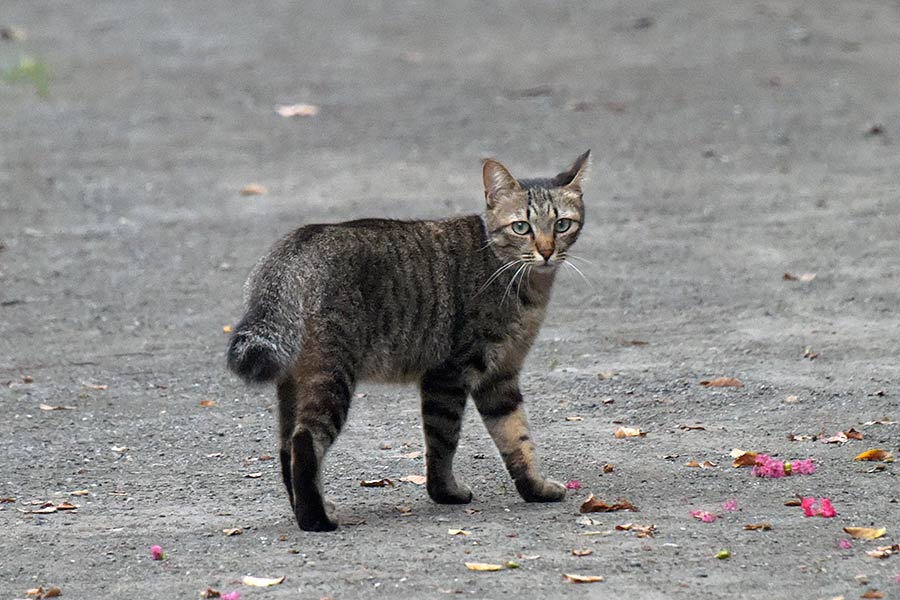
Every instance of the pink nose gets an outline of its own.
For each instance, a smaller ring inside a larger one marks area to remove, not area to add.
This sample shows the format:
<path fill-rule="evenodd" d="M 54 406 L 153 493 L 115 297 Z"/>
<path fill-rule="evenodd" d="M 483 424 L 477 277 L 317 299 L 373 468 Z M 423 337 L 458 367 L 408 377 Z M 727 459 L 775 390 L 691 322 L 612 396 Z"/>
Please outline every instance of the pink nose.
<path fill-rule="evenodd" d="M 549 261 L 549 260 L 553 253 L 553 249 L 552 247 L 550 248 L 538 248 L 538 251 L 541 256 L 546 260 L 544 261 Z"/>

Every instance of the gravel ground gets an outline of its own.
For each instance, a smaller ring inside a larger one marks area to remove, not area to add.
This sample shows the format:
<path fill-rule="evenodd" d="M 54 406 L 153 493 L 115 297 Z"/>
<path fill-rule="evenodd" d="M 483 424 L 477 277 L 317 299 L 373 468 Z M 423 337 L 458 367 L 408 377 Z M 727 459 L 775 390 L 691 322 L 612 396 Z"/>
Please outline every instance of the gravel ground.
<path fill-rule="evenodd" d="M 210 586 L 245 598 L 563 598 L 858 598 L 870 588 L 900 598 L 900 556 L 872 559 L 865 551 L 899 542 L 900 512 L 896 465 L 853 461 L 866 448 L 897 451 L 900 425 L 861 423 L 899 418 L 900 160 L 895 146 L 900 132 L 900 9 L 896 2 L 764 1 L 513 3 L 331 2 L 327 8 L 284 1 L 258 3 L 149 1 L 73 3 L 13 0 L 0 9 L 0 26 L 15 26 L 0 43 L 0 67 L 9 70 L 25 55 L 53 72 L 47 91 L 25 80 L 0 84 L 0 497 L 16 499 L 0 504 L 0 598 L 23 598 L 28 588 L 58 586 L 66 598 L 193 598 Z M 457 469 L 477 494 L 470 507 L 434 506 L 418 484 L 363 489 L 359 480 L 422 474 L 422 442 L 415 389 L 365 385 L 327 465 L 327 490 L 337 502 L 343 525 L 335 534 L 306 534 L 294 525 L 275 464 L 274 391 L 244 387 L 224 369 L 224 327 L 240 317 L 241 285 L 251 265 L 276 238 L 300 224 L 372 216 L 427 218 L 475 212 L 481 208 L 480 159 L 494 155 L 523 176 L 556 173 L 587 147 L 595 152 L 594 178 L 585 191 L 590 219 L 578 247 L 589 283 L 564 274 L 522 381 L 547 474 L 583 485 L 560 505 L 527 505 L 519 499 L 473 410 L 467 417 Z M 817 473 L 765 480 L 729 465 L 735 447 L 792 459 L 815 458 Z M 804 518 L 802 508 L 783 505 L 797 495 L 831 498 L 839 516 Z M 589 492 L 606 501 L 627 497 L 640 512 L 578 514 Z M 885 538 L 838 547 L 850 525 L 887 527 Z M 297 102 L 319 106 L 316 116 L 281 118 L 274 107 Z M 854 427 L 866 437 L 840 445 L 794 436 L 830 435 Z M 520 564 L 520 569 L 471 573 L 463 562 Z M 244 574 L 286 579 L 263 590 L 240 585 Z M 705 388 L 701 379 L 738 377 L 741 388 Z M 628 522 L 656 527 L 653 538 L 613 528 Z M 568 584 L 563 573 L 604 576 L 603 583 Z M 77 504 L 77 510 L 34 515 L 47 502 Z M 648 431 L 644 438 L 614 439 L 620 424 Z M 238 195 L 251 182 L 268 187 L 265 196 Z M 712 524 L 694 520 L 692 509 L 719 514 Z M 744 531 L 743 524 L 771 522 L 771 531 Z M 685 468 L 689 460 L 714 461 L 714 469 Z M 152 544 L 163 546 L 167 560 L 151 561 Z M 784 272 L 816 278 L 787 281 Z"/>

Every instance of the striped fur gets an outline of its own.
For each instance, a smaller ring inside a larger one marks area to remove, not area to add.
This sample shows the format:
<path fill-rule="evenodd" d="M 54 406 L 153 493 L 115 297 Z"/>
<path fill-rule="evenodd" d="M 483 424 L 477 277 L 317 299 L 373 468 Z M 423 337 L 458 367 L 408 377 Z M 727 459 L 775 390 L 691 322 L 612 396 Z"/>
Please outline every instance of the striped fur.
<path fill-rule="evenodd" d="M 299 527 L 313 531 L 333 530 L 338 524 L 322 493 L 321 464 L 326 452 L 342 429 L 357 381 L 419 382 L 426 449 L 427 489 L 434 502 L 465 503 L 473 498 L 470 489 L 455 479 L 452 466 L 467 398 L 471 395 L 523 499 L 530 501 L 559 501 L 565 488 L 541 475 L 518 385 L 519 372 L 544 317 L 557 267 L 567 260 L 567 249 L 576 241 L 585 218 L 581 190 L 590 154 L 586 152 L 566 171 L 551 179 L 515 180 L 501 164 L 490 159 L 483 165 L 486 205 L 484 214 L 439 221 L 398 221 L 375 219 L 302 227 L 281 240 L 253 271 L 247 285 L 247 312 L 232 336 L 227 356 L 229 368 L 249 382 L 276 381 L 279 403 L 282 474 Z"/>

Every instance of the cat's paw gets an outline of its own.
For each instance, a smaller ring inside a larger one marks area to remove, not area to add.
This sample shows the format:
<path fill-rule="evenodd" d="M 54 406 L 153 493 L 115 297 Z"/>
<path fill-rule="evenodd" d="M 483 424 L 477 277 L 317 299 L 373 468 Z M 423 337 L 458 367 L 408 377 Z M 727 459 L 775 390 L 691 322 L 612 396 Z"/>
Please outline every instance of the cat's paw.
<path fill-rule="evenodd" d="M 455 482 L 439 484 L 433 484 L 429 479 L 426 484 L 428 493 L 432 500 L 439 504 L 465 504 L 470 503 L 473 497 L 472 491 L 468 486 Z"/>
<path fill-rule="evenodd" d="M 327 532 L 336 530 L 338 527 L 338 521 L 335 515 L 335 508 L 333 503 L 326 500 L 323 506 L 323 510 L 315 511 L 297 512 L 296 516 L 299 527 L 304 531 L 317 532 Z"/>
<path fill-rule="evenodd" d="M 557 502 L 562 500 L 566 494 L 566 489 L 564 485 L 558 482 L 548 479 L 540 480 L 521 480 L 516 482 L 517 489 L 523 499 L 528 502 Z"/>

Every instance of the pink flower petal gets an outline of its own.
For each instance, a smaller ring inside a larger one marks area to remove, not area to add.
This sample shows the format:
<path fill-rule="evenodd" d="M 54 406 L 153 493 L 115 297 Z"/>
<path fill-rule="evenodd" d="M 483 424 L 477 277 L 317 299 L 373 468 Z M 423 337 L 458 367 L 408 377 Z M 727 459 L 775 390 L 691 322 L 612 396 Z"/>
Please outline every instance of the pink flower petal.
<path fill-rule="evenodd" d="M 738 504 L 736 499 L 728 499 L 723 504 L 723 510 L 728 511 L 734 511 L 738 510 Z"/>
<path fill-rule="evenodd" d="M 819 513 L 820 516 L 828 518 L 835 517 L 837 513 L 832 504 L 829 498 L 820 498 L 820 502 L 821 506 Z"/>
<path fill-rule="evenodd" d="M 854 548 L 853 547 L 852 542 L 848 539 L 841 539 L 838 544 L 841 549 L 845 549 L 845 550 Z"/>
<path fill-rule="evenodd" d="M 815 498 L 809 497 L 802 497 L 801 500 L 801 506 L 804 512 L 805 517 L 811 517 L 816 515 L 815 504 L 816 503 Z"/>
<path fill-rule="evenodd" d="M 233 592 L 221 594 L 220 598 L 222 599 L 220 600 L 238 600 L 240 599 L 240 595 L 238 591 L 233 591 Z"/>
<path fill-rule="evenodd" d="M 568 481 L 567 481 L 565 485 L 566 489 L 571 490 L 578 490 L 582 488 L 581 483 L 577 480 L 573 479 Z"/>
<path fill-rule="evenodd" d="M 691 516 L 703 522 L 712 522 L 716 520 L 716 515 L 707 511 L 695 510 L 697 511 L 691 511 Z"/>
<path fill-rule="evenodd" d="M 150 550 L 153 560 L 163 560 L 165 556 L 162 548 L 158 545 L 153 545 Z"/>

